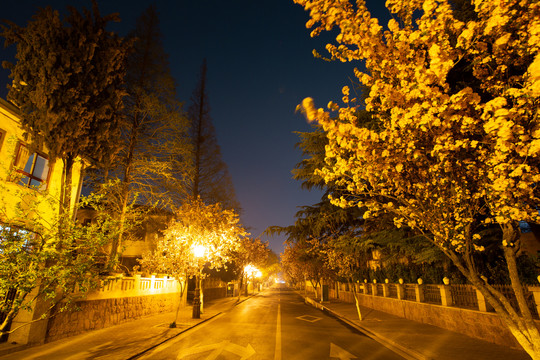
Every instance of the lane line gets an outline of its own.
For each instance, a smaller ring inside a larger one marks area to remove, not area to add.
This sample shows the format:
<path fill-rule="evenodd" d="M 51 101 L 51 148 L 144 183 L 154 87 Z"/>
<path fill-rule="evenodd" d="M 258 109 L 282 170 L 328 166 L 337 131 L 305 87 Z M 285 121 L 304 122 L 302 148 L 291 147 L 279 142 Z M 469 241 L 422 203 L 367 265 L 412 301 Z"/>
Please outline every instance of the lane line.
<path fill-rule="evenodd" d="M 280 304 L 278 304 L 277 322 L 276 335 L 276 344 L 274 360 L 281 360 L 282 356 L 281 331 L 281 311 Z"/>

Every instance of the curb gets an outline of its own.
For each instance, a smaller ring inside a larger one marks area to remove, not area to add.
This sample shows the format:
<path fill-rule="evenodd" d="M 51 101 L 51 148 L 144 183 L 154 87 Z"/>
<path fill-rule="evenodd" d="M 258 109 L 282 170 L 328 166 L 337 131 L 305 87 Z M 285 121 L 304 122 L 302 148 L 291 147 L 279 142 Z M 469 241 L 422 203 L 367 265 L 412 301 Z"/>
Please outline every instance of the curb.
<path fill-rule="evenodd" d="M 136 359 L 149 351 L 178 336 L 214 318 L 222 314 L 224 312 L 222 311 L 221 311 L 205 319 L 202 319 L 201 321 L 186 328 L 174 335 L 156 344 L 155 344 L 148 348 L 138 353 L 133 355 L 126 359 L 127 360 L 131 360 Z"/>
<path fill-rule="evenodd" d="M 3 356 L 13 353 L 21 351 L 36 345 L 34 344 L 13 344 L 13 346 L 9 346 L 9 345 L 2 349 L 0 347 L 0 357 Z M 42 344 L 37 344 L 37 345 L 41 345 Z"/>
<path fill-rule="evenodd" d="M 308 297 L 301 295 L 305 299 L 305 303 L 310 305 L 322 311 L 327 313 L 357 330 L 392 351 L 408 360 L 433 360 L 432 358 L 421 353 L 414 349 L 403 346 L 388 338 L 369 329 L 339 313 Z"/>
<path fill-rule="evenodd" d="M 125 360 L 132 360 L 136 359 L 141 356 L 168 341 L 171 340 L 180 335 L 219 316 L 225 312 L 240 304 L 244 302 L 252 297 L 257 296 L 257 294 L 253 294 L 241 300 L 234 303 L 230 308 L 225 310 L 219 311 L 215 314 L 191 326 L 186 328 L 180 332 L 156 344 L 155 344 L 148 348 L 136 354 L 135 354 Z"/>
<path fill-rule="evenodd" d="M 139 353 L 132 355 L 125 360 L 130 360 L 135 359 L 139 357 L 149 351 L 165 342 L 170 340 L 212 319 L 233 308 L 251 298 L 258 295 L 259 293 L 256 294 L 252 294 L 237 301 L 217 312 L 211 316 L 196 323 L 186 328 L 174 335 L 168 338 L 163 340 L 159 343 L 139 352 Z M 14 353 L 31 348 L 36 346 L 43 345 L 39 343 L 27 344 L 6 344 L 2 343 L 0 347 L 0 357 Z"/>

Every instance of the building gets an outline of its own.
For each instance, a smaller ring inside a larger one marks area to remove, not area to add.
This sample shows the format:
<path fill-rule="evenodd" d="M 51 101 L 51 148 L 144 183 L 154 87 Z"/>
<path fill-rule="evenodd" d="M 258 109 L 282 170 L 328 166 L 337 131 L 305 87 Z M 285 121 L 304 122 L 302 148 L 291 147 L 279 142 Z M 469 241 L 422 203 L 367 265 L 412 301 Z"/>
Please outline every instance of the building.
<path fill-rule="evenodd" d="M 0 98 L 0 185 L 2 189 L 0 199 L 0 207 L 4 210 L 2 216 L 12 219 L 17 216 L 15 210 L 18 203 L 29 205 L 35 203 L 42 219 L 49 220 L 58 212 L 59 202 L 54 200 L 59 198 L 63 166 L 59 160 L 55 164 L 49 159 L 46 148 L 31 152 L 31 144 L 23 138 L 23 131 L 21 127 L 19 113 L 16 107 Z M 73 178 L 71 196 L 71 204 L 73 209 L 78 200 L 82 183 L 81 174 L 83 162 L 78 160 L 73 167 Z M 20 218 L 20 226 L 31 230 L 33 224 L 27 223 L 28 218 Z M 53 201 L 37 201 L 46 197 Z M 0 218 L 0 222 L 8 219 Z"/>
<path fill-rule="evenodd" d="M 20 116 L 18 108 L 0 98 L 0 227 L 10 233 L 22 231 L 30 234 L 42 224 L 46 229 L 48 224 L 53 224 L 55 216 L 59 213 L 59 203 L 63 165 L 61 161 L 54 163 L 48 157 L 47 149 L 43 148 L 33 150 L 33 145 L 24 139 L 20 121 Z M 29 310 L 19 311 L 18 315 L 13 319 L 11 328 L 16 330 L 9 335 L 8 341 L 22 344 L 42 341 L 46 329 L 46 321 L 39 320 L 41 313 L 38 308 L 43 306 L 39 301 L 35 301 Z M 76 161 L 73 167 L 73 177 L 71 193 L 71 206 L 72 212 L 77 202 L 81 187 L 81 172 L 83 165 L 82 161 Z M 17 289 L 11 288 L 0 301 L 9 301 L 9 296 L 15 296 Z M 0 321 L 6 319 L 6 314 L 0 312 Z M 33 294 L 38 290 L 34 289 L 29 295 Z M 23 323 L 28 325 L 20 327 Z"/>

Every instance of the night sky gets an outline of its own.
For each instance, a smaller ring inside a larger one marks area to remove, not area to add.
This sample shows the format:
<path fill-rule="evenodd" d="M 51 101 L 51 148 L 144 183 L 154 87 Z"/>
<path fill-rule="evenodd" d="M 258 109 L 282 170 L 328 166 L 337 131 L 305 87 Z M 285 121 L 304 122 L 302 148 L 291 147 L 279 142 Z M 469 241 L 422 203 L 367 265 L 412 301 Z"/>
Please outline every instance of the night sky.
<path fill-rule="evenodd" d="M 224 160 L 227 164 L 233 180 L 237 197 L 243 209 L 241 222 L 256 238 L 270 225 L 288 226 L 294 223 L 294 216 L 299 206 L 310 205 L 318 202 L 322 194 L 317 191 L 302 190 L 299 182 L 292 179 L 291 171 L 301 159 L 301 152 L 295 146 L 299 139 L 294 131 L 310 131 L 311 127 L 300 114 L 295 114 L 295 107 L 307 96 L 314 98 L 316 106 L 323 107 L 331 100 L 338 102 L 341 97 L 341 87 L 350 84 L 355 64 L 324 61 L 313 57 L 312 50 L 316 49 L 324 55 L 324 46 L 330 39 L 329 35 L 312 39 L 305 25 L 309 14 L 290 0 L 172 0 L 168 1 L 102 0 L 98 2 L 102 15 L 118 11 L 122 21 L 110 24 L 110 29 L 124 36 L 134 27 L 136 20 L 150 4 L 157 5 L 165 50 L 169 55 L 170 67 L 177 84 L 178 96 L 187 108 L 191 94 L 197 82 L 201 63 L 206 57 L 208 65 L 208 95 L 212 117 Z M 49 5 L 64 13 L 67 5 L 91 8 L 91 1 L 46 1 L 17 0 L 3 3 L 1 17 L 24 26 L 38 8 Z M 283 237 L 269 237 L 261 236 L 261 240 L 268 240 L 272 249 L 278 254 L 283 251 Z M 367 0 L 368 5 L 375 14 L 381 13 L 388 19 L 383 0 Z M 0 69 L 0 97 L 6 98 L 9 71 Z M 0 50 L 0 60 L 14 61 L 15 46 L 6 49 L 2 46 Z"/>

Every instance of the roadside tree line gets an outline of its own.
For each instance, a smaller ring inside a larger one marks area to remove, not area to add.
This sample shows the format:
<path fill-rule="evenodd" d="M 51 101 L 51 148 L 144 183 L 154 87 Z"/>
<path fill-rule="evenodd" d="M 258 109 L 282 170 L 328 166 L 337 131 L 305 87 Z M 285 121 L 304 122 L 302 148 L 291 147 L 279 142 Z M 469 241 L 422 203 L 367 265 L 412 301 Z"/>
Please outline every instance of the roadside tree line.
<path fill-rule="evenodd" d="M 365 3 L 333 0 L 294 0 L 311 14 L 307 26 L 315 37 L 325 31 L 333 31 L 336 40 L 326 46 L 330 59 L 358 63 L 354 73 L 356 82 L 343 88 L 340 103 L 330 102 L 326 110 L 315 106 L 313 99 L 307 98 L 298 107 L 315 126 L 314 133 L 303 133 L 300 145 L 309 156 L 294 172 L 308 187 L 319 186 L 327 192 L 319 204 L 302 208 L 293 226 L 273 229 L 287 234 L 290 242 L 282 256 L 284 270 L 295 280 L 322 278 L 327 273 L 355 281 L 366 268 L 366 254 L 373 249 L 382 249 L 386 261 L 407 259 L 419 263 L 438 263 L 447 273 L 459 272 L 460 277 L 477 288 L 492 306 L 528 354 L 534 359 L 540 359 L 540 334 L 525 300 L 523 283 L 533 280 L 538 273 L 537 259 L 525 259 L 532 267 L 532 274 L 524 274 L 519 265 L 524 256 L 520 224 L 539 224 L 538 199 L 540 135 L 539 110 L 540 80 L 540 3 L 524 1 L 386 1 L 393 18 L 385 25 L 372 17 Z M 495 266 L 499 275 L 511 284 L 518 306 L 512 306 L 508 298 L 493 286 Z"/>
<path fill-rule="evenodd" d="M 235 269 L 235 260 L 243 266 L 249 247 L 241 247 L 242 242 L 260 244 L 259 262 L 264 265 L 270 251 L 267 244 L 251 238 L 239 222 L 239 206 L 227 167 L 222 158 L 210 115 L 206 87 L 206 62 L 202 64 L 199 84 L 193 93 L 190 108 L 186 111 L 177 97 L 175 81 L 171 75 L 167 55 L 163 47 L 156 8 L 152 5 L 139 18 L 133 31 L 124 38 L 106 29 L 110 21 L 120 21 L 118 14 L 102 16 L 94 0 L 91 9 L 80 11 L 71 6 L 64 17 L 50 7 L 40 9 L 24 28 L 7 20 L 0 26 L 6 45 L 16 45 L 16 62 L 2 64 L 11 71 L 8 100 L 18 107 L 25 138 L 31 151 L 47 152 L 51 166 L 62 166 L 61 197 L 53 200 L 47 192 L 40 192 L 44 202 L 59 204 L 55 220 L 45 223 L 36 197 L 21 196 L 16 216 L 8 216 L 8 211 L 2 208 L 0 250 L 0 299 L 15 289 L 14 301 L 2 301 L 1 312 L 5 314 L 0 330 L 3 335 L 18 311 L 32 308 L 38 299 L 45 299 L 51 308 L 61 300 L 69 307 L 75 287 L 84 292 L 98 288 L 100 276 L 119 269 L 123 246 L 149 210 L 159 209 L 172 215 L 154 253 L 145 255 L 142 265 L 162 268 L 184 280 L 194 274 L 191 247 L 203 244 L 208 252 L 202 265 L 219 268 L 225 265 Z M 72 194 L 73 164 L 80 159 L 84 163 L 87 191 L 92 193 L 76 204 L 96 210 L 97 217 L 89 227 L 75 222 Z M 23 226 L 21 219 L 35 223 L 34 227 Z M 243 268 L 233 273 L 241 277 Z"/>

